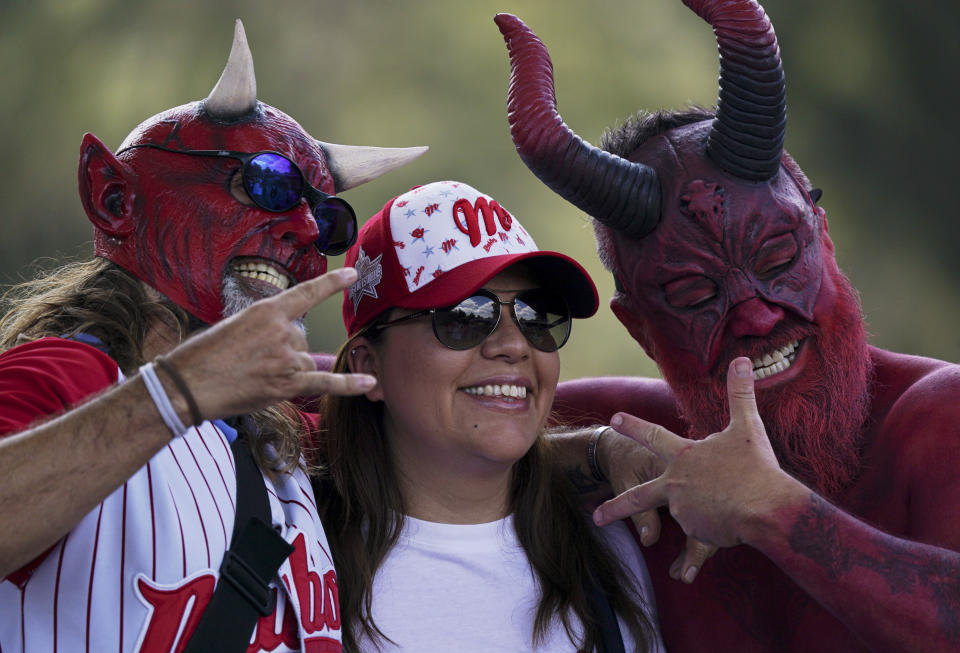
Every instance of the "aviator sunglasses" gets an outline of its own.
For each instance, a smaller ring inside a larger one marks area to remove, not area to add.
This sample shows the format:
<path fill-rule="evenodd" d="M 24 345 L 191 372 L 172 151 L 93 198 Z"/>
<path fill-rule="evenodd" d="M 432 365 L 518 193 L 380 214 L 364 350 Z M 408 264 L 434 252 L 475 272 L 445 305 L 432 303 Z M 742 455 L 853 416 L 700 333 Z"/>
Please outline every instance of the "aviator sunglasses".
<path fill-rule="evenodd" d="M 512 318 L 528 342 L 539 351 L 550 352 L 558 350 L 568 339 L 571 329 L 571 313 L 566 301 L 558 294 L 540 289 L 523 290 L 510 301 L 501 300 L 496 294 L 484 288 L 453 306 L 423 310 L 392 320 L 372 326 L 371 330 L 379 330 L 431 314 L 434 334 L 443 345 L 454 350 L 466 350 L 478 345 L 494 332 L 500 322 L 501 306 L 510 306 Z"/>
<path fill-rule="evenodd" d="M 288 211 L 298 205 L 302 197 L 306 199 L 318 226 L 319 235 L 314 243 L 320 252 L 330 255 L 343 254 L 357 238 L 357 223 L 354 211 L 347 202 L 335 196 L 327 194 L 312 186 L 306 179 L 298 166 L 287 157 L 277 152 L 265 151 L 251 153 L 220 150 L 181 150 L 150 143 L 143 143 L 129 146 L 118 151 L 118 155 L 124 151 L 137 148 L 152 148 L 167 152 L 197 156 L 232 158 L 242 162 L 242 183 L 247 194 L 256 205 L 265 210 L 278 213 Z"/>

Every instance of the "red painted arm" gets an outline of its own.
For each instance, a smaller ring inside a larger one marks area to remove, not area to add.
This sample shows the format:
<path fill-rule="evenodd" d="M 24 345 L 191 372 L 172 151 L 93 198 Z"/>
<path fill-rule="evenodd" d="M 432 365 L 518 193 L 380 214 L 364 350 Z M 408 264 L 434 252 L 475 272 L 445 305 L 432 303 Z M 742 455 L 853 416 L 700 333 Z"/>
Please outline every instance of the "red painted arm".
<path fill-rule="evenodd" d="M 866 505 L 872 497 L 892 515 L 901 512 L 902 533 L 892 534 L 855 518 L 808 491 L 792 509 L 784 511 L 774 522 L 772 528 L 750 543 L 774 561 L 803 588 L 876 651 L 957 651 L 960 647 L 960 432 L 960 366 L 948 366 L 924 377 L 899 396 L 879 428 L 874 430 L 865 461 L 892 468 L 892 473 L 853 500 Z"/>
<path fill-rule="evenodd" d="M 665 426 L 678 433 L 684 433 L 686 428 L 679 418 L 679 412 L 672 392 L 663 380 L 638 377 L 594 377 L 563 382 L 558 386 L 553 405 L 554 417 L 564 424 L 577 425 L 606 424 L 615 412 L 625 412 Z"/>

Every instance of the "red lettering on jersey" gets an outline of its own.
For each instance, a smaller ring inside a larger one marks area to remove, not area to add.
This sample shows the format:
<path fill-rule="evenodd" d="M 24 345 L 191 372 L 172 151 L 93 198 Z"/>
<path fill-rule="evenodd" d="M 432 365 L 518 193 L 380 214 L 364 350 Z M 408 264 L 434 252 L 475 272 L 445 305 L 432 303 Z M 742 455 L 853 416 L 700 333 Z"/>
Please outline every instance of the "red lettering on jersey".
<path fill-rule="evenodd" d="M 484 244 L 483 249 L 487 252 L 489 252 L 493 245 L 497 242 L 495 238 L 491 238 Z"/>
<path fill-rule="evenodd" d="M 422 239 L 425 233 L 424 227 L 418 227 L 410 232 L 411 238 L 412 236 L 414 240 L 418 239 Z"/>
<path fill-rule="evenodd" d="M 433 203 L 433 204 L 426 206 L 424 210 L 427 216 L 431 216 L 435 211 L 439 210 L 438 203 Z"/>
<path fill-rule="evenodd" d="M 420 278 L 421 275 L 424 270 L 424 266 L 420 266 L 417 271 L 414 278 L 413 282 L 415 285 L 419 284 Z"/>
<path fill-rule="evenodd" d="M 402 267 L 403 273 L 404 276 L 407 277 L 410 275 L 410 268 L 408 267 Z"/>
<path fill-rule="evenodd" d="M 501 241 L 501 242 L 505 242 L 509 240 L 509 236 L 506 233 L 502 232 L 498 232 L 498 235 Z"/>
<path fill-rule="evenodd" d="M 460 231 L 470 237 L 471 244 L 475 247 L 481 242 L 481 236 L 479 222 L 479 215 L 483 217 L 486 234 L 490 237 L 497 232 L 496 224 L 494 220 L 494 214 L 504 230 L 510 230 L 512 223 L 512 216 L 495 201 L 489 201 L 484 197 L 479 197 L 473 205 L 465 198 L 458 199 L 453 206 L 453 216 L 455 224 Z"/>
<path fill-rule="evenodd" d="M 408 202 L 407 200 L 403 200 L 396 203 L 396 204 L 398 207 L 402 207 L 406 206 Z"/>
<path fill-rule="evenodd" d="M 399 249 L 404 249 L 405 247 L 405 243 L 400 241 L 393 241 L 394 246 L 398 248 Z"/>
<path fill-rule="evenodd" d="M 443 274 L 443 270 L 442 270 L 438 267 L 432 274 L 433 279 L 437 278 Z"/>
<path fill-rule="evenodd" d="M 441 245 L 441 249 L 445 252 L 443 253 L 449 254 L 451 250 L 455 249 L 459 249 L 456 244 L 456 239 L 446 239 Z"/>
<path fill-rule="evenodd" d="M 216 580 L 212 573 L 206 573 L 189 580 L 179 587 L 167 588 L 152 585 L 150 581 L 142 577 L 137 579 L 137 586 L 140 594 L 152 610 L 147 622 L 147 627 L 138 650 L 142 653 L 178 653 L 184 649 L 213 593 Z M 185 624 L 181 633 L 181 623 Z M 178 633 L 180 638 L 176 640 Z"/>
<path fill-rule="evenodd" d="M 301 532 L 293 542 L 294 551 L 289 558 L 293 579 L 300 605 L 300 616 L 305 632 L 309 634 L 326 628 L 330 630 L 339 630 L 340 622 L 338 588 L 334 570 L 327 571 L 321 579 L 319 574 L 308 566 L 303 534 Z"/>

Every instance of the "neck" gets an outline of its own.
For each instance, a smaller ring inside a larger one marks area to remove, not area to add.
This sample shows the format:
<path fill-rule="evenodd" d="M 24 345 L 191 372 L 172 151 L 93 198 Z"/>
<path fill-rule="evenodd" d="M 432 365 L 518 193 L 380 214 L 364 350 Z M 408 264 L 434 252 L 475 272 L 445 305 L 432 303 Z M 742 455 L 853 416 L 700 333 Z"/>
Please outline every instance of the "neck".
<path fill-rule="evenodd" d="M 441 456 L 425 456 L 420 452 L 415 453 L 395 451 L 393 456 L 406 514 L 417 519 L 441 523 L 460 524 L 486 523 L 503 518 L 510 512 L 510 492 L 512 477 L 512 465 L 497 465 L 490 469 L 467 469 L 463 466 L 451 465 L 449 460 L 440 460 Z"/>
<path fill-rule="evenodd" d="M 181 334 L 180 330 L 166 321 L 159 319 L 155 319 L 148 329 L 143 342 L 142 352 L 145 360 L 150 361 L 158 356 L 166 354 L 179 344 L 186 334 Z M 142 283 L 145 292 L 152 301 L 159 301 L 163 296 L 149 285 Z"/>

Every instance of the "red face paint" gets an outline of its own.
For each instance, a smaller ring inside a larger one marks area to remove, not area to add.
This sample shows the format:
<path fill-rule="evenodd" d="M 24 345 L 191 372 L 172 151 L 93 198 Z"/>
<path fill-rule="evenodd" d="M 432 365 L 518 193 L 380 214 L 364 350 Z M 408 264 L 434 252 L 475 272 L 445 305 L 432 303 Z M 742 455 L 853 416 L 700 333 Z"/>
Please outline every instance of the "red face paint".
<path fill-rule="evenodd" d="M 675 129 L 645 143 L 630 159 L 648 164 L 658 171 L 662 193 L 662 219 L 654 232 L 639 241 L 617 236 L 616 247 L 621 280 L 626 286 L 638 316 L 659 334 L 670 351 L 677 352 L 701 377 L 724 371 L 729 359 L 720 360 L 720 354 L 742 339 L 768 338 L 782 325 L 787 316 L 802 323 L 812 321 L 822 275 L 821 218 L 801 188 L 784 169 L 769 183 L 744 181 L 727 175 L 705 157 L 704 144 L 710 125 L 708 121 Z"/>
<path fill-rule="evenodd" d="M 725 372 L 728 362 L 739 355 L 757 359 L 798 342 L 789 368 L 757 382 L 758 406 L 783 467 L 831 497 L 857 474 L 860 432 L 868 406 L 869 359 L 864 329 L 855 292 L 837 268 L 821 213 L 785 168 L 770 182 L 750 182 L 733 178 L 712 165 L 702 148 L 710 123 L 699 123 L 670 131 L 645 143 L 631 158 L 656 168 L 662 187 L 662 221 L 650 235 L 638 241 L 614 234 L 618 275 L 625 288 L 629 309 L 642 325 L 645 344 L 675 392 L 693 436 L 701 437 L 724 428 L 729 418 L 726 406 Z"/>
<path fill-rule="evenodd" d="M 232 159 L 197 157 L 145 148 L 126 151 L 122 156 L 138 177 L 134 207 L 135 232 L 122 240 L 97 230 L 95 238 L 95 254 L 108 258 L 170 298 L 174 302 L 208 324 L 224 318 L 223 283 L 226 276 L 234 275 L 237 262 L 265 263 L 295 284 L 324 273 L 327 261 L 312 244 L 317 236 L 317 225 L 305 201 L 286 213 L 273 213 L 240 201 L 236 195 L 241 162 Z M 201 103 L 196 102 L 156 115 L 136 128 L 121 147 L 137 143 L 152 143 L 183 150 L 277 151 L 293 159 L 313 186 L 332 194 L 335 188 L 323 155 L 313 138 L 286 114 L 261 102 L 253 117 L 232 125 L 212 121 L 203 114 Z M 266 281 L 237 276 L 240 288 L 251 300 L 278 292 L 280 288 Z"/>

